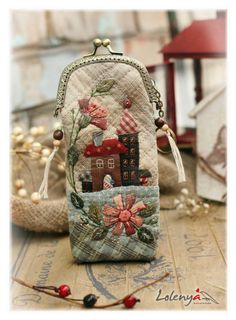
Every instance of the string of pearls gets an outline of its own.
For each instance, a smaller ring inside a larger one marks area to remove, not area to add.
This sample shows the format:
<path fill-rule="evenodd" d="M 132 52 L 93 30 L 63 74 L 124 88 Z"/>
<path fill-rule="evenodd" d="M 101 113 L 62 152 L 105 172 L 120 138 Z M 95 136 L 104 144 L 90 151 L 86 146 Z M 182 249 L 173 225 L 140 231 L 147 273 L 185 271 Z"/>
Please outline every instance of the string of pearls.
<path fill-rule="evenodd" d="M 24 131 L 19 125 L 13 128 L 11 136 L 12 148 L 13 157 L 17 156 L 28 156 L 30 160 L 38 162 L 39 167 L 44 167 L 46 164 L 49 156 L 50 156 L 52 149 L 42 145 L 37 139 L 44 137 L 48 132 L 45 126 L 31 127 L 28 131 Z M 34 192 L 30 195 L 26 188 L 26 184 L 23 178 L 21 178 L 21 172 L 23 165 L 22 164 L 17 166 L 17 168 L 13 168 L 17 173 L 17 178 L 14 182 L 14 186 L 16 190 L 16 193 L 20 198 L 29 199 L 34 203 L 37 204 L 40 202 L 41 198 L 38 192 Z M 57 162 L 57 170 L 62 173 L 65 172 L 65 162 L 58 156 L 56 160 Z M 53 146 L 59 146 L 62 141 L 56 140 L 53 141 Z M 17 160 L 19 162 L 23 162 L 22 158 L 18 157 Z M 54 127 L 57 128 L 61 125 L 57 122 Z"/>

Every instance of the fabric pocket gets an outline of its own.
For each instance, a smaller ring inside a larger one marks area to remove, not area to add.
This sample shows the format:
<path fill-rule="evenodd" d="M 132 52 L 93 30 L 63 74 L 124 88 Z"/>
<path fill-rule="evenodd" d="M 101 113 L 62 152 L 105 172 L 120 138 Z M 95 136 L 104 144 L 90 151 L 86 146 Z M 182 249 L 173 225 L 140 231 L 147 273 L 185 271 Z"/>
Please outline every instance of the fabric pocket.
<path fill-rule="evenodd" d="M 70 240 L 71 244 L 72 253 L 75 259 L 78 263 L 87 262 L 110 261 L 126 261 L 130 260 L 149 261 L 155 258 L 157 242 L 160 227 L 159 222 L 159 187 L 147 186 L 129 186 L 127 187 L 118 187 L 91 193 L 76 193 L 68 191 L 67 195 L 68 199 Z"/>

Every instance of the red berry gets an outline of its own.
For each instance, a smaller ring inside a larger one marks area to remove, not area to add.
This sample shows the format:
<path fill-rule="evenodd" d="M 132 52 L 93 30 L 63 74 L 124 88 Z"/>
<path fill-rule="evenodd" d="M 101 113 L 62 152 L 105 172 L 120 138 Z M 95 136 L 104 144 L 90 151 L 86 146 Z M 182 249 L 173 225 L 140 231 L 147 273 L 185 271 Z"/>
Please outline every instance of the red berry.
<path fill-rule="evenodd" d="M 68 285 L 62 284 L 57 290 L 60 297 L 64 298 L 65 297 L 69 296 L 71 293 L 70 287 Z"/>
<path fill-rule="evenodd" d="M 132 105 L 132 101 L 128 98 L 127 98 L 123 100 L 123 107 L 126 108 L 130 108 Z"/>
<path fill-rule="evenodd" d="M 123 302 L 126 308 L 133 308 L 136 303 L 139 302 L 140 302 L 140 300 L 135 298 L 135 297 L 131 295 L 132 296 L 128 296 L 123 299 Z"/>

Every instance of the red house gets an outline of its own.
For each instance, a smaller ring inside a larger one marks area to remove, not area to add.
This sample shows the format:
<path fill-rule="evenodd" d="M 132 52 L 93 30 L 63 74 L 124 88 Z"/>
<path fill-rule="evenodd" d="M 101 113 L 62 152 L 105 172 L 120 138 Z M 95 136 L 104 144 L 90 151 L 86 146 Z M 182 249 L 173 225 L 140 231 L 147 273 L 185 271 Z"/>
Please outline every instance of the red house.
<path fill-rule="evenodd" d="M 129 150 L 118 139 L 114 138 L 112 139 L 107 139 L 102 141 L 102 144 L 97 146 L 93 143 L 89 144 L 84 151 L 84 157 L 91 157 L 91 165 L 92 187 L 93 191 L 99 191 L 103 189 L 104 176 L 110 175 L 114 182 L 114 187 L 121 186 L 122 184 L 121 180 L 120 161 L 120 155 L 124 154 Z"/>

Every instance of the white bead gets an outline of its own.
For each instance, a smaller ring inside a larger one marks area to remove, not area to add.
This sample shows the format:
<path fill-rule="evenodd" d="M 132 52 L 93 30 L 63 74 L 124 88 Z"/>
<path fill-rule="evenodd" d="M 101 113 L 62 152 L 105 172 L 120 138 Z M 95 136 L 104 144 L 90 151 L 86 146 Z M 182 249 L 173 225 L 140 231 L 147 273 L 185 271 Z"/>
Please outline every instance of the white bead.
<path fill-rule="evenodd" d="M 189 192 L 187 188 L 182 188 L 181 191 L 182 194 L 187 195 L 189 194 Z"/>
<path fill-rule="evenodd" d="M 22 188 L 25 184 L 24 180 L 22 179 L 16 179 L 15 182 L 15 186 L 18 188 Z"/>
<path fill-rule="evenodd" d="M 44 157 L 48 157 L 50 155 L 51 151 L 47 148 L 46 148 L 42 150 L 42 154 Z"/>
<path fill-rule="evenodd" d="M 22 188 L 18 190 L 18 195 L 23 198 L 27 196 L 27 190 L 23 188 Z"/>
<path fill-rule="evenodd" d="M 41 159 L 40 157 L 39 163 L 42 167 L 43 166 L 47 163 L 48 158 L 46 157 L 42 157 Z"/>
<path fill-rule="evenodd" d="M 180 202 L 180 200 L 178 199 L 174 199 L 174 205 L 177 206 Z"/>
<path fill-rule="evenodd" d="M 22 134 L 20 134 L 16 136 L 15 140 L 16 142 L 20 142 L 24 139 L 24 135 Z"/>
<path fill-rule="evenodd" d="M 18 126 L 13 129 L 13 134 L 16 135 L 22 134 L 23 131 L 21 127 Z"/>
<path fill-rule="evenodd" d="M 203 203 L 203 207 L 207 209 L 211 208 L 209 207 L 211 206 L 207 203 Z"/>
<path fill-rule="evenodd" d="M 32 127 L 30 130 L 30 134 L 33 136 L 37 136 L 38 134 L 38 128 L 36 127 Z"/>
<path fill-rule="evenodd" d="M 38 135 L 42 135 L 46 133 L 46 128 L 44 126 L 40 126 L 36 129 L 38 129 Z"/>
<path fill-rule="evenodd" d="M 35 192 L 31 194 L 31 199 L 33 203 L 38 204 L 40 202 L 41 198 L 39 193 L 37 192 Z"/>
<path fill-rule="evenodd" d="M 34 142 L 32 145 L 32 150 L 35 152 L 40 152 L 42 148 L 42 145 L 38 142 Z"/>

